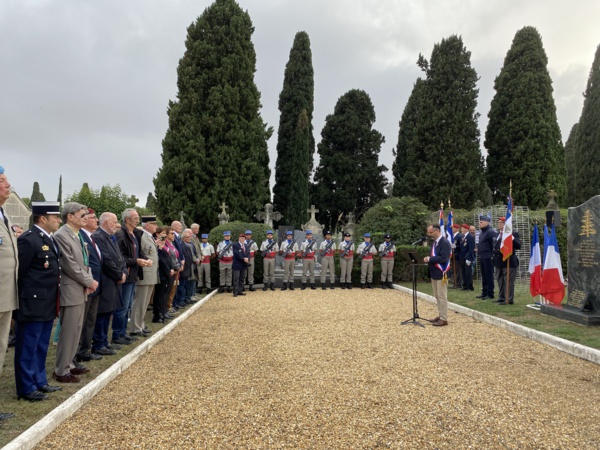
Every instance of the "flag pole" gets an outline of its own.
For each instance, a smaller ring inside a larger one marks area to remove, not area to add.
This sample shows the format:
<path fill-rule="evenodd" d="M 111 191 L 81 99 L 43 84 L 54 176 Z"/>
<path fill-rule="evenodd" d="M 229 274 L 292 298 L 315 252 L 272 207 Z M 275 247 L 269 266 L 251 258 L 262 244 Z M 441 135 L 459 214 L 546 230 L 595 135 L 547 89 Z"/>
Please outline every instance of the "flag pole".
<path fill-rule="evenodd" d="M 505 300 L 508 305 L 509 302 L 509 295 L 510 273 L 510 254 L 506 262 L 507 262 L 506 283 L 506 287 Z M 510 180 L 509 189 L 509 202 L 511 202 L 512 196 L 512 180 Z M 512 210 L 511 212 L 511 217 L 512 215 Z M 514 248 L 512 250 L 514 253 Z M 511 232 L 512 234 L 512 230 L 511 228 Z M 513 209 L 514 211 L 514 206 Z"/>
<path fill-rule="evenodd" d="M 456 270 L 455 249 L 453 249 L 452 254 L 453 277 L 454 289 L 457 289 L 457 277 Z M 451 212 L 451 205 L 450 198 L 448 198 L 448 207 Z M 451 228 L 450 233 L 453 233 L 453 230 Z"/>

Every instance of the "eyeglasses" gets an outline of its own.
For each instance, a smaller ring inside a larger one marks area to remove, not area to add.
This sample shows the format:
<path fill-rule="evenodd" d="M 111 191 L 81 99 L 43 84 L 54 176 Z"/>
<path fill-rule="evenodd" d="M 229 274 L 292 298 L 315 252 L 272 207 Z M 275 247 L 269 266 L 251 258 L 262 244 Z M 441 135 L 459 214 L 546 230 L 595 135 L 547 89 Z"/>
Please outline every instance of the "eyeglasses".
<path fill-rule="evenodd" d="M 77 218 L 84 218 L 86 217 L 88 213 L 83 213 L 79 215 L 73 214 L 69 214 Z"/>

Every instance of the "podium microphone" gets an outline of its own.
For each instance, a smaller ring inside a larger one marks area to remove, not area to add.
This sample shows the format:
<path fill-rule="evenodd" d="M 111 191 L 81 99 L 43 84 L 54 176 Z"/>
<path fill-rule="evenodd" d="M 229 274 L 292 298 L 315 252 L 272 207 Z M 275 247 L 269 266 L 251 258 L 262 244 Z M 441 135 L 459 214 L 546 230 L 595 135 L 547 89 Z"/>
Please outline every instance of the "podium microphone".
<path fill-rule="evenodd" d="M 415 246 L 422 243 L 427 240 L 427 237 L 423 237 L 419 239 L 411 244 L 413 246 Z"/>

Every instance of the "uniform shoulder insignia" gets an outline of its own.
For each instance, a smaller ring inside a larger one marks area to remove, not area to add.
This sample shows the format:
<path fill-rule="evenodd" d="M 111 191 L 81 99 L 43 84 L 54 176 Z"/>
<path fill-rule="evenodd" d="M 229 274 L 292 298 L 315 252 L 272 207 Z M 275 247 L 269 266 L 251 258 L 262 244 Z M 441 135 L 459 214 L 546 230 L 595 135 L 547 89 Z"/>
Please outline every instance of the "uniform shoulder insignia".
<path fill-rule="evenodd" d="M 49 251 L 50 249 L 48 245 L 43 245 L 42 248 L 43 251 Z"/>

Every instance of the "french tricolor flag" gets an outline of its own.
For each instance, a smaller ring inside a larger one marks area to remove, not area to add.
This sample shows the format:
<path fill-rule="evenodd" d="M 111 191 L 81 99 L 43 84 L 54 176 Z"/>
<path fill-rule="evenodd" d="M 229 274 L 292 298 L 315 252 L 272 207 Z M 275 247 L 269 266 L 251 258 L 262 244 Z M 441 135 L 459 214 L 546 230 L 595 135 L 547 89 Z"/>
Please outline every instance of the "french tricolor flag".
<path fill-rule="evenodd" d="M 504 227 L 503 230 L 500 250 L 503 256 L 503 261 L 506 261 L 513 253 L 513 243 L 512 224 L 513 202 L 511 197 L 509 197 Z"/>
<path fill-rule="evenodd" d="M 544 257 L 544 264 L 542 278 L 542 284 L 540 292 L 547 300 L 556 305 L 560 305 L 565 295 L 565 285 L 557 240 L 554 225 L 552 225 L 552 232 L 549 236 Z M 547 227 L 545 224 L 544 228 L 545 236 L 547 235 Z"/>
<path fill-rule="evenodd" d="M 534 227 L 533 237 L 531 244 L 531 248 L 529 265 L 530 281 L 530 292 L 533 298 L 541 293 L 540 292 L 542 281 L 542 265 L 539 238 L 539 233 L 537 223 Z"/>

